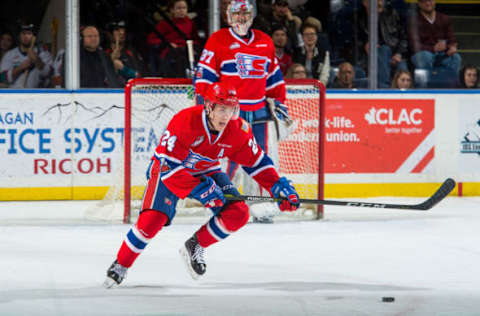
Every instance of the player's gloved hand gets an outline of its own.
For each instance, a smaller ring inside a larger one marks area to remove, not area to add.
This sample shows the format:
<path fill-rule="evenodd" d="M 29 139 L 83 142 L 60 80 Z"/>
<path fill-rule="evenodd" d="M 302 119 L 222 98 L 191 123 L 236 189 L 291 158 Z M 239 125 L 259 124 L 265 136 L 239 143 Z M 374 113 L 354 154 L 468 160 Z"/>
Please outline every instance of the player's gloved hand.
<path fill-rule="evenodd" d="M 226 200 L 220 187 L 217 186 L 214 180 L 210 177 L 204 177 L 201 183 L 196 186 L 191 192 L 190 195 L 194 198 L 198 200 L 206 207 L 210 208 L 223 206 Z"/>
<path fill-rule="evenodd" d="M 299 201 L 299 197 L 295 189 L 289 180 L 284 177 L 282 177 L 272 186 L 271 191 L 272 195 L 276 198 L 286 198 L 278 203 L 279 207 L 281 211 L 295 211 L 300 205 Z"/>

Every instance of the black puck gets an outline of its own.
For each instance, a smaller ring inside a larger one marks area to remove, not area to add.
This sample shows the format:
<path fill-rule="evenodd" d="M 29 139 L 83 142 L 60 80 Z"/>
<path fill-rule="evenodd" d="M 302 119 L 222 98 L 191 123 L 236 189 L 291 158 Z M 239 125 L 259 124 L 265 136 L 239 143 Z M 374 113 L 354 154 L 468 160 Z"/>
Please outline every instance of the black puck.
<path fill-rule="evenodd" d="M 382 297 L 382 302 L 394 302 L 395 298 L 393 297 Z"/>

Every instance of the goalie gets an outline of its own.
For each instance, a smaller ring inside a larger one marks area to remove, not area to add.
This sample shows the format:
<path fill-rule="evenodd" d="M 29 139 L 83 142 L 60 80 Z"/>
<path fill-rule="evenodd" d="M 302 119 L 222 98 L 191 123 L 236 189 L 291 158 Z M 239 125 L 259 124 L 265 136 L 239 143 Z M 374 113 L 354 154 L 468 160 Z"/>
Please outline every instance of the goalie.
<path fill-rule="evenodd" d="M 182 110 L 173 117 L 160 139 L 160 143 L 156 149 L 147 172 L 148 183 L 145 190 L 139 217 L 135 225 L 131 227 L 119 249 L 116 259 L 107 271 L 107 276 L 104 286 L 108 288 L 121 283 L 130 267 L 149 242 L 162 228 L 170 224 L 175 215 L 177 200 L 189 197 L 196 199 L 213 212 L 211 219 L 197 230 L 180 251 L 190 273 L 195 280 L 207 271 L 204 256 L 205 248 L 225 238 L 245 225 L 249 218 L 249 209 L 245 201 L 226 201 L 224 194 L 240 195 L 225 173 L 221 172 L 219 159 L 224 157 L 243 165 L 246 172 L 274 197 L 284 197 L 279 204 L 280 211 L 295 211 L 299 205 L 299 197 L 292 184 L 284 177 L 279 176 L 271 160 L 256 143 L 251 127 L 246 121 L 238 117 L 239 107 L 236 91 L 231 85 L 224 82 L 210 85 L 205 95 L 205 105 L 192 107 Z"/>
<path fill-rule="evenodd" d="M 283 122 L 292 123 L 288 120 L 287 109 L 284 104 L 286 96 L 285 83 L 275 53 L 275 48 L 271 37 L 261 31 L 251 28 L 252 23 L 255 16 L 254 6 L 247 0 L 232 0 L 225 11 L 230 27 L 221 29 L 210 36 L 203 50 L 198 63 L 195 78 L 195 92 L 203 98 L 208 87 L 216 82 L 228 82 L 237 88 L 240 106 L 240 116 L 251 124 L 254 135 L 260 147 L 268 154 L 268 121 L 274 121 L 277 133 L 285 131 Z M 228 175 L 232 180 L 238 168 L 237 164 L 229 162 L 227 168 Z M 272 217 L 261 214 L 254 214 L 254 221 L 265 222 L 272 222 Z M 245 190 L 248 185 L 243 185 Z"/>

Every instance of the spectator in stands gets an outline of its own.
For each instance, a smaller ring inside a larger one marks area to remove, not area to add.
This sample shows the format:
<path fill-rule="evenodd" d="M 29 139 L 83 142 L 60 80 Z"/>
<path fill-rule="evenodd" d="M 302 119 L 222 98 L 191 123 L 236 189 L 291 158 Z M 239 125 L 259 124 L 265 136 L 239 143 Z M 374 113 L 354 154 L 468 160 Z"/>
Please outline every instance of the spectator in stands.
<path fill-rule="evenodd" d="M 83 28 L 81 35 L 82 40 L 80 52 L 80 84 L 82 88 L 120 88 L 121 84 L 111 59 L 103 50 L 100 46 L 100 34 L 98 30 L 95 26 L 90 25 Z"/>
<path fill-rule="evenodd" d="M 307 72 L 305 68 L 302 64 L 294 63 L 288 68 L 285 78 L 288 79 L 306 79 L 307 77 Z"/>
<path fill-rule="evenodd" d="M 396 72 L 392 80 L 391 88 L 400 89 L 409 89 L 413 88 L 413 81 L 411 73 L 407 70 L 401 69 Z"/>
<path fill-rule="evenodd" d="M 0 62 L 2 58 L 6 53 L 6 52 L 13 48 L 14 42 L 12 34 L 11 34 L 8 32 L 2 32 L 0 35 Z"/>
<path fill-rule="evenodd" d="M 278 60 L 281 71 L 285 77 L 287 70 L 292 64 L 292 56 L 284 50 L 287 43 L 287 29 L 283 25 L 277 24 L 272 27 L 272 32 L 271 36 L 275 47 L 275 53 Z"/>
<path fill-rule="evenodd" d="M 155 28 L 157 30 L 149 34 L 147 40 L 148 44 L 153 50 L 157 51 L 160 63 L 166 67 L 166 72 L 160 75 L 170 77 L 186 77 L 186 70 L 189 66 L 187 51 L 187 45 L 186 40 L 193 40 L 196 48 L 195 51 L 199 50 L 200 40 L 196 26 L 192 20 L 187 16 L 188 8 L 186 0 L 170 0 L 168 7 L 171 19 L 167 18 L 159 22 Z"/>
<path fill-rule="evenodd" d="M 425 69 L 429 71 L 443 69 L 454 75 L 455 79 L 460 70 L 461 62 L 461 57 L 457 52 L 457 41 L 454 35 L 452 24 L 450 18 L 446 15 L 435 10 L 435 0 L 418 0 L 418 10 L 417 14 L 412 16 L 409 21 L 408 34 L 409 44 L 413 54 L 411 61 L 416 69 Z"/>
<path fill-rule="evenodd" d="M 124 85 L 130 78 L 140 77 L 146 72 L 142 57 L 131 48 L 126 46 L 128 45 L 126 35 L 126 26 L 125 21 L 117 21 L 110 24 L 111 33 L 112 39 L 110 44 L 110 48 L 106 49 L 106 53 L 109 54 L 116 70 L 121 77 L 121 82 L 122 80 Z"/>
<path fill-rule="evenodd" d="M 354 67 L 348 62 L 344 62 L 339 65 L 338 70 L 336 77 L 332 83 L 330 87 L 331 88 L 351 89 L 355 87 L 354 83 L 355 73 Z"/>
<path fill-rule="evenodd" d="M 465 65 L 460 71 L 459 76 L 460 88 L 472 89 L 473 88 L 479 88 L 479 69 L 476 67 L 472 65 Z"/>
<path fill-rule="evenodd" d="M 8 51 L 13 48 L 14 43 L 13 41 L 13 37 L 10 33 L 6 32 L 4 32 L 0 34 L 0 64 L 3 57 L 6 53 Z M 1 73 L 0 74 L 0 88 L 4 88 L 8 87 L 7 73 L 6 71 Z"/>
<path fill-rule="evenodd" d="M 298 34 L 302 23 L 300 18 L 292 14 L 287 0 L 274 0 L 271 6 L 271 10 L 263 11 L 259 10 L 252 27 L 258 29 L 268 34 L 272 34 L 272 29 L 275 24 L 282 24 L 287 30 L 287 38 L 286 51 L 291 54 L 298 46 Z"/>
<path fill-rule="evenodd" d="M 3 75 L 4 80 L 10 88 L 35 88 L 44 87 L 51 69 L 52 58 L 49 52 L 36 46 L 36 38 L 34 34 L 34 24 L 25 24 L 20 26 L 19 39 L 19 46 L 10 50 L 3 56 L 0 67 L 0 71 Z"/>
<path fill-rule="evenodd" d="M 390 5 L 385 5 L 384 0 L 377 0 L 378 20 L 378 38 L 377 61 L 377 73 L 378 87 L 382 88 L 386 88 L 390 87 L 391 74 L 401 69 L 405 70 L 409 69 L 406 60 L 408 48 L 408 44 L 406 28 L 399 15 Z M 355 45 L 357 65 L 367 72 L 368 68 L 369 32 L 369 0 L 362 0 L 362 5 L 358 12 L 356 31 L 358 35 L 357 40 Z"/>
<path fill-rule="evenodd" d="M 312 78 L 319 79 L 322 83 L 326 84 L 328 80 L 330 68 L 330 64 L 328 55 L 328 51 L 320 50 L 317 44 L 318 34 L 318 29 L 312 24 L 305 23 L 301 28 L 301 32 L 304 45 L 296 50 L 293 56 L 293 62 L 303 64 L 306 70 L 308 78 Z"/>

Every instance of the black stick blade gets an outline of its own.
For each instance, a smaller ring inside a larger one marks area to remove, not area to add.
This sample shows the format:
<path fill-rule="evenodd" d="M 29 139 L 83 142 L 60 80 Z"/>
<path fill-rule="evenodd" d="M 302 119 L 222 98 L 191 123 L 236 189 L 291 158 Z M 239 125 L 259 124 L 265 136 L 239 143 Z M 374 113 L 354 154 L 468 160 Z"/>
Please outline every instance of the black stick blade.
<path fill-rule="evenodd" d="M 453 178 L 447 178 L 449 179 L 445 180 L 438 190 L 428 199 L 424 202 L 418 205 L 418 208 L 422 210 L 428 210 L 430 209 L 442 200 L 455 188 L 456 184 L 455 180 L 451 179 Z"/>

